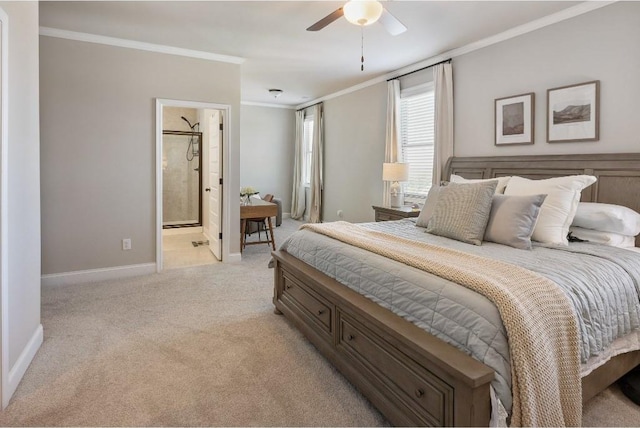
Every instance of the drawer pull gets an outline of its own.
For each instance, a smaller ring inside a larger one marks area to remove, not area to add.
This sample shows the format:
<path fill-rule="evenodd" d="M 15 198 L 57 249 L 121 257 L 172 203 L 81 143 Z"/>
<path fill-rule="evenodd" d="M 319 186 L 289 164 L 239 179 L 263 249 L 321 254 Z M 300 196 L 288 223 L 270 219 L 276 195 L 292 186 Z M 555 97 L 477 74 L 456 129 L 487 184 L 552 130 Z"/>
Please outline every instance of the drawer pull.
<path fill-rule="evenodd" d="M 293 287 L 289 284 L 288 284 L 284 287 L 287 289 L 291 289 Z"/>
<path fill-rule="evenodd" d="M 415 391 L 415 396 L 418 398 L 422 398 L 420 397 L 424 396 L 424 390 L 420 388 L 417 388 Z"/>
<path fill-rule="evenodd" d="M 351 341 L 355 339 L 355 336 L 351 335 L 353 334 L 348 334 L 347 337 L 346 337 L 348 341 Z"/>
<path fill-rule="evenodd" d="M 325 313 L 325 310 L 324 309 L 320 309 L 318 310 L 317 311 L 317 315 L 321 315 Z"/>

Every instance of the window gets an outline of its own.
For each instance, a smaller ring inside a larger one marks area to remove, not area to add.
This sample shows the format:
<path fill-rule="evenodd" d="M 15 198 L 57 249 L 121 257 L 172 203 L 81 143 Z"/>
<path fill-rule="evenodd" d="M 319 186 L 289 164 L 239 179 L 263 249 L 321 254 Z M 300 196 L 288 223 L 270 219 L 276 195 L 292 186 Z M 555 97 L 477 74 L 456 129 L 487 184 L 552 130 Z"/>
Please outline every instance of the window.
<path fill-rule="evenodd" d="M 312 156 L 313 129 L 314 127 L 314 117 L 311 115 L 304 118 L 303 133 L 304 160 L 303 167 L 303 181 L 306 186 L 310 186 Z"/>
<path fill-rule="evenodd" d="M 434 92 L 433 83 L 401 90 L 400 113 L 400 133 L 402 157 L 403 161 L 410 164 L 409 180 L 404 184 L 405 200 L 412 202 L 422 202 L 427 195 L 432 183 L 432 178 L 434 151 Z"/>

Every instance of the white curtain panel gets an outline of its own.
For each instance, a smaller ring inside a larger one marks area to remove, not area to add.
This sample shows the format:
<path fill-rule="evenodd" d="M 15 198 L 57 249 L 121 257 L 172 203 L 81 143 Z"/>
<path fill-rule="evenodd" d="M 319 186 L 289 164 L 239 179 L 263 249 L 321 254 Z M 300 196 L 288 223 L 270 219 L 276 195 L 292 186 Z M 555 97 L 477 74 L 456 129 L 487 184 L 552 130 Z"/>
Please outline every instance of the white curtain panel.
<path fill-rule="evenodd" d="M 304 163 L 304 150 L 303 146 L 304 142 L 304 111 L 302 110 L 296 112 L 295 135 L 295 152 L 293 174 L 293 185 L 292 196 L 291 217 L 294 219 L 300 219 L 303 217 L 305 210 L 305 186 L 303 180 L 302 170 Z"/>
<path fill-rule="evenodd" d="M 312 149 L 310 188 L 310 209 L 309 220 L 312 224 L 321 222 L 322 204 L 323 174 L 323 145 L 324 137 L 323 114 L 323 102 L 311 107 L 314 118 Z"/>
<path fill-rule="evenodd" d="M 442 63 L 434 66 L 433 70 L 434 76 L 435 100 L 435 130 L 434 155 L 433 176 L 432 185 L 437 185 L 443 180 L 448 180 L 448 177 L 443 177 L 447 160 L 453 155 L 453 131 L 454 133 L 453 114 L 454 109 L 453 102 L 453 82 L 452 67 L 451 63 Z"/>
<path fill-rule="evenodd" d="M 402 153 L 400 147 L 400 84 L 398 79 L 388 81 L 387 115 L 386 122 L 385 157 L 385 163 L 402 162 Z M 387 181 L 383 181 L 383 206 L 390 206 L 390 189 L 391 183 Z"/>

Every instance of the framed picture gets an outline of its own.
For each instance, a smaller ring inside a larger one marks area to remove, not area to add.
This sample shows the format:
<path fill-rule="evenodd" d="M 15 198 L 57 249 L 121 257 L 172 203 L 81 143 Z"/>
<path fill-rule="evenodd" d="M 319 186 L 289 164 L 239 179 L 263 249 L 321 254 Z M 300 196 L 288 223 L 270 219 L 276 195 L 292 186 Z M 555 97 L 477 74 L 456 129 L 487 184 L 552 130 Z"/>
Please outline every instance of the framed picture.
<path fill-rule="evenodd" d="M 591 81 L 547 90 L 547 142 L 597 141 L 599 137 L 599 81 Z"/>
<path fill-rule="evenodd" d="M 495 145 L 530 144 L 534 144 L 534 111 L 535 93 L 527 93 L 523 94 L 499 99 L 495 99 Z"/>

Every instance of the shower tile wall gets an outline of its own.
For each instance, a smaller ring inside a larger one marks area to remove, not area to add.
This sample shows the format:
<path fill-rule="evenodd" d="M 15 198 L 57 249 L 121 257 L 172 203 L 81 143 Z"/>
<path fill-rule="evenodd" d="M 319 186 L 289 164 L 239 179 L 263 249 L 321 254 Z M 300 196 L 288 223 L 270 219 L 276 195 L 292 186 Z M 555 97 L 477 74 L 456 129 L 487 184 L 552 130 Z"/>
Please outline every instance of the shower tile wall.
<path fill-rule="evenodd" d="M 186 157 L 189 146 L 189 136 L 163 135 L 163 224 L 198 223 L 199 214 L 199 172 L 195 170 L 199 165 L 199 159 L 196 155 L 191 162 Z M 163 130 L 182 131 L 187 131 L 191 130 L 185 121 L 181 119 L 182 115 L 193 124 L 198 122 L 198 113 L 196 109 L 169 107 L 165 107 L 163 111 Z"/>

